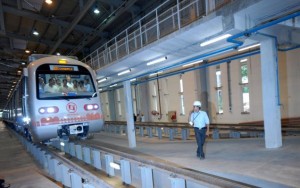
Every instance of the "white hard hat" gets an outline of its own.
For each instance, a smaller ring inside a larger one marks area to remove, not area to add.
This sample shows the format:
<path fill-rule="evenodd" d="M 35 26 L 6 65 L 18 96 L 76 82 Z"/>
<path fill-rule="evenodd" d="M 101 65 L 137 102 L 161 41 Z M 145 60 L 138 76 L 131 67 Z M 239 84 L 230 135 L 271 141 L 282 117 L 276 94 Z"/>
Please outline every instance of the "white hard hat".
<path fill-rule="evenodd" d="M 194 101 L 193 106 L 197 106 L 201 107 L 201 102 L 199 101 Z"/>

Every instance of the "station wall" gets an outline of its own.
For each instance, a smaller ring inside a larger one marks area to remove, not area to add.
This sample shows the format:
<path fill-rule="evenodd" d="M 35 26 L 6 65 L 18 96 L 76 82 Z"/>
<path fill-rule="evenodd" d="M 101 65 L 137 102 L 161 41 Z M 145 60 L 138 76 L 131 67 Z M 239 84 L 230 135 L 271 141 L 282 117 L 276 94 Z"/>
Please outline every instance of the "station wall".
<path fill-rule="evenodd" d="M 207 103 L 208 107 L 204 110 L 208 112 L 210 121 L 214 123 L 233 123 L 257 121 L 263 120 L 262 93 L 260 55 L 254 55 L 247 58 L 246 64 L 248 68 L 248 83 L 250 103 L 250 107 L 249 112 L 243 112 L 243 106 L 242 87 L 244 86 L 241 82 L 241 59 L 234 60 L 229 63 L 230 77 L 228 77 L 228 67 L 227 63 L 220 64 L 218 68 L 221 72 L 221 87 L 217 87 L 216 72 L 217 66 L 213 66 L 206 68 L 207 81 L 207 92 L 201 84 L 200 80 L 203 70 L 196 70 L 156 80 L 151 81 L 134 86 L 132 86 L 133 102 L 135 114 L 144 114 L 145 121 L 164 122 L 171 121 L 167 114 L 171 111 L 176 111 L 176 122 L 187 122 L 192 106 L 194 100 L 200 100 L 203 93 L 207 93 Z M 300 49 L 283 52 L 278 52 L 279 77 L 280 89 L 280 98 L 281 114 L 282 118 L 295 117 L 300 117 L 300 98 L 298 95 L 300 88 Z M 126 121 L 126 115 L 125 111 L 123 89 L 121 88 L 111 91 L 101 93 L 102 105 L 106 120 Z M 223 112 L 218 114 L 217 93 L 218 88 L 222 90 Z M 114 104 L 115 114 L 114 118 L 112 118 L 110 106 Z M 180 91 L 180 80 L 182 78 L 183 92 Z M 183 102 L 184 110 L 179 96 L 183 95 Z M 115 96 L 109 100 L 112 91 Z M 159 114 L 154 115 L 156 110 Z M 231 106 L 229 103 L 231 97 Z M 159 99 L 161 104 L 159 106 Z"/>

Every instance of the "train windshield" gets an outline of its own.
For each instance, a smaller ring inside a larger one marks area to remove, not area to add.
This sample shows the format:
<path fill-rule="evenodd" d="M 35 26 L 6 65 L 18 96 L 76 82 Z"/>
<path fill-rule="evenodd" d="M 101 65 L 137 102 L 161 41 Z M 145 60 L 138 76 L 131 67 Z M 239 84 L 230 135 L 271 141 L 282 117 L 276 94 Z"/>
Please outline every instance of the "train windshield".
<path fill-rule="evenodd" d="M 87 98 L 96 97 L 97 95 L 94 84 L 93 80 L 89 72 L 83 67 L 85 71 L 79 70 L 77 66 L 75 66 L 68 70 L 68 68 L 64 66 L 64 70 L 51 69 L 51 64 L 50 66 L 50 70 L 45 70 L 37 71 L 36 77 L 37 87 L 37 95 L 39 99 L 66 99 L 83 98 Z M 77 67 L 75 70 L 74 67 Z"/>

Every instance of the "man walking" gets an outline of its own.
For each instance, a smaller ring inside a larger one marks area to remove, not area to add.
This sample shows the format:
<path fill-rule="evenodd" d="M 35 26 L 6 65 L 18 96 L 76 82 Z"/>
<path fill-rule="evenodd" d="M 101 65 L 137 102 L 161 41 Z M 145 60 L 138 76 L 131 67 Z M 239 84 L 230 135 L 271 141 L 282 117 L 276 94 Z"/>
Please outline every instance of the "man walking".
<path fill-rule="evenodd" d="M 194 130 L 198 147 L 197 150 L 197 158 L 198 156 L 201 160 L 206 158 L 203 150 L 203 146 L 205 142 L 206 134 L 208 137 L 209 133 L 209 119 L 206 112 L 200 110 L 201 108 L 201 102 L 199 101 L 194 101 L 193 106 L 193 110 L 191 114 L 190 113 L 189 124 L 194 127 Z"/>

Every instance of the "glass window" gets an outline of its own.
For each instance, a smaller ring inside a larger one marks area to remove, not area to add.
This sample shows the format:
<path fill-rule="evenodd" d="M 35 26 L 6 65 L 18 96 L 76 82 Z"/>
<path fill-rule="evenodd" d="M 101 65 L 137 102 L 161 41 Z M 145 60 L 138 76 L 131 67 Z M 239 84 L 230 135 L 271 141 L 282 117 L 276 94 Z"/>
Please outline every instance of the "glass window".
<path fill-rule="evenodd" d="M 121 100 L 120 97 L 121 99 L 120 94 L 120 89 L 118 89 L 116 90 L 117 94 L 117 98 L 118 108 L 119 116 L 122 116 Z"/>
<path fill-rule="evenodd" d="M 223 106 L 222 91 L 221 73 L 220 66 L 217 66 L 216 69 L 216 86 L 217 84 L 216 88 L 217 102 L 217 113 L 219 114 L 223 113 Z"/>
<path fill-rule="evenodd" d="M 222 112 L 223 114 L 223 104 L 222 95 L 222 91 L 223 90 L 219 89 L 217 91 L 217 108 L 218 106 L 217 110 L 219 110 L 217 112 L 221 114 Z"/>
<path fill-rule="evenodd" d="M 63 99 L 76 98 L 93 97 L 97 97 L 95 88 L 94 83 L 89 71 L 85 67 L 78 65 L 69 65 L 47 64 L 43 64 L 37 68 L 36 73 L 36 86 L 38 99 Z"/>
<path fill-rule="evenodd" d="M 243 84 L 248 83 L 248 71 L 247 64 L 242 64 L 241 67 L 241 83 Z"/>
<path fill-rule="evenodd" d="M 152 94 L 153 102 L 153 106 L 155 111 L 158 111 L 158 105 L 157 94 L 157 90 L 155 82 L 153 82 L 153 96 Z"/>
<path fill-rule="evenodd" d="M 249 112 L 250 110 L 250 102 L 249 91 L 249 87 L 247 86 L 243 86 L 242 88 L 242 92 L 243 112 Z"/>
<path fill-rule="evenodd" d="M 242 64 L 241 65 L 241 70 L 240 68 L 241 74 L 241 83 L 242 89 L 241 87 L 242 93 L 242 111 L 245 112 L 249 112 L 250 110 L 250 99 L 248 83 L 249 83 L 248 76 L 248 71 L 247 60 L 244 60 Z"/>
<path fill-rule="evenodd" d="M 221 79 L 221 70 L 217 69 L 216 74 L 217 87 L 221 87 L 222 86 Z"/>
<path fill-rule="evenodd" d="M 131 86 L 132 97 L 133 105 L 133 112 L 134 114 L 138 114 L 137 110 L 137 106 L 136 93 L 136 86 Z"/>
<path fill-rule="evenodd" d="M 169 106 L 169 99 L 168 94 L 169 96 L 168 87 L 168 78 L 166 78 L 164 79 L 165 83 L 164 81 L 165 84 L 164 89 L 164 98 L 163 102 L 164 100 L 165 109 L 165 113 L 168 114 L 169 108 L 168 104 Z"/>
<path fill-rule="evenodd" d="M 183 82 L 182 75 L 180 75 L 180 79 L 179 83 L 180 87 L 180 93 L 179 91 L 180 95 L 180 107 L 181 115 L 185 115 L 185 110 L 184 101 L 184 97 Z"/>

